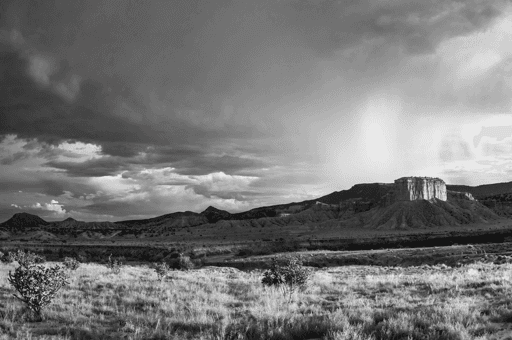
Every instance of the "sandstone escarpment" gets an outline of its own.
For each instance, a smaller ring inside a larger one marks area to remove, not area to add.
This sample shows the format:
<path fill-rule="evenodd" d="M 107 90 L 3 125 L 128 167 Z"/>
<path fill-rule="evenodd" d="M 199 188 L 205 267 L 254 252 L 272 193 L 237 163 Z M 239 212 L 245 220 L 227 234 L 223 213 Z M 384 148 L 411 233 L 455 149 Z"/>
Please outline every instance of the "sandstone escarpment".
<path fill-rule="evenodd" d="M 448 195 L 450 199 L 458 199 L 474 201 L 475 199 L 471 193 L 467 192 L 448 191 Z"/>
<path fill-rule="evenodd" d="M 436 199 L 443 201 L 447 201 L 447 194 L 446 185 L 444 181 L 438 178 L 424 177 L 403 177 L 394 181 L 395 185 L 395 201 L 407 201 L 426 200 L 430 201 Z"/>

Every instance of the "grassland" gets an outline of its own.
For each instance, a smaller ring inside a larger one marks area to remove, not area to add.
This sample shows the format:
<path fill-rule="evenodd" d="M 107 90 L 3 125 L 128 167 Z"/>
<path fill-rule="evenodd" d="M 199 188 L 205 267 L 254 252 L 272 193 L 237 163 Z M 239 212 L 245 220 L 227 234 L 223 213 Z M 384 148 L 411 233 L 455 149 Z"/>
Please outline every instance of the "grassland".
<path fill-rule="evenodd" d="M 14 291 L 6 279 L 8 271 L 14 269 L 16 265 L 2 263 L 0 267 L 0 339 L 272 339 L 276 340 L 293 339 L 443 339 L 447 340 L 470 339 L 512 339 L 512 264 L 493 264 L 475 263 L 456 268 L 444 266 L 408 267 L 347 266 L 318 269 L 314 272 L 309 289 L 292 297 L 291 301 L 278 290 L 261 286 L 261 271 L 244 272 L 229 268 L 208 267 L 186 272 L 174 271 L 163 281 L 158 281 L 155 271 L 145 266 L 124 266 L 119 274 L 113 274 L 104 266 L 97 264 L 84 264 L 72 274 L 70 282 L 46 310 L 44 322 L 30 322 L 23 307 L 12 295 Z"/>

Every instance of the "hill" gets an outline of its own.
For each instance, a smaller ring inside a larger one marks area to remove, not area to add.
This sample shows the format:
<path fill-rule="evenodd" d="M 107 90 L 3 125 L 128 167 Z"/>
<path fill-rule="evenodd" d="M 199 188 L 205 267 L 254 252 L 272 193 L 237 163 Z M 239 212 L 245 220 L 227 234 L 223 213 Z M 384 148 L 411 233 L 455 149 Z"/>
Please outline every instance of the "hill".
<path fill-rule="evenodd" d="M 394 188 L 393 184 L 381 183 L 370 183 L 368 184 L 357 184 L 347 190 L 337 191 L 319 198 L 316 201 L 328 204 L 338 204 L 343 201 L 352 200 L 358 200 L 366 202 L 372 202 L 374 205 L 384 201 L 387 196 L 390 195 Z"/>
<path fill-rule="evenodd" d="M 13 233 L 17 233 L 24 232 L 28 230 L 38 229 L 51 224 L 38 216 L 27 213 L 16 213 L 8 220 L 0 224 L 0 230 L 7 231 Z"/>
<path fill-rule="evenodd" d="M 115 224 L 132 228 L 142 229 L 146 228 L 162 226 L 163 225 L 172 226 L 189 227 L 204 224 L 209 222 L 207 218 L 200 214 L 189 211 L 184 212 L 178 212 L 164 215 L 148 219 L 134 220 L 130 220 L 115 222 Z"/>
<path fill-rule="evenodd" d="M 449 226 L 459 226 L 471 223 L 486 223 L 500 219 L 495 213 L 483 205 L 476 201 L 457 199 L 452 199 L 448 201 L 435 200 L 431 202 L 425 200 L 409 202 L 405 201 L 400 202 L 396 202 L 389 206 L 385 207 L 381 207 L 368 211 L 363 218 L 365 224 L 368 228 L 381 229 L 402 229 L 427 228 Z"/>
<path fill-rule="evenodd" d="M 78 221 L 72 218 L 67 218 L 66 220 L 58 222 L 49 223 L 45 229 L 52 230 L 80 230 L 85 229 L 92 230 L 96 229 L 101 230 L 112 230 L 125 229 L 128 227 L 122 224 L 111 222 L 106 221 L 102 222 L 90 222 Z"/>

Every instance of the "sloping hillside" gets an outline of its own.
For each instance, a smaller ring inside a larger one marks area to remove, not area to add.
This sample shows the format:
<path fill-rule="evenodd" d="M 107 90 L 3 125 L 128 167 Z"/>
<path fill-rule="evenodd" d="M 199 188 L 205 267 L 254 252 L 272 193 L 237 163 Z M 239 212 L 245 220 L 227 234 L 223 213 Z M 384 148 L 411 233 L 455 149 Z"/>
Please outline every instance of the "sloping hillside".
<path fill-rule="evenodd" d="M 497 215 L 489 209 L 477 201 L 452 199 L 447 201 L 436 200 L 432 202 L 423 200 L 417 201 L 402 201 L 396 202 L 389 206 L 376 208 L 364 213 L 363 219 L 366 227 L 372 229 L 402 229 L 425 228 L 448 226 L 458 226 L 471 223 L 480 222 L 487 223 L 499 219 Z"/>
<path fill-rule="evenodd" d="M 386 196 L 392 193 L 393 189 L 394 189 L 393 184 L 381 183 L 370 183 L 366 184 L 357 184 L 347 190 L 338 191 L 321 197 L 316 200 L 316 201 L 328 204 L 338 204 L 342 201 L 351 200 L 360 200 L 366 202 L 372 202 L 376 204 L 385 200 Z"/>
<path fill-rule="evenodd" d="M 153 218 L 148 219 L 136 220 L 131 220 L 115 222 L 115 224 L 126 226 L 132 228 L 136 228 L 140 229 L 143 228 L 156 227 L 164 225 L 169 226 L 181 226 L 186 227 L 195 226 L 203 224 L 208 223 L 208 219 L 204 216 L 200 214 L 193 212 L 188 211 L 184 212 L 178 212 L 164 215 Z"/>
<path fill-rule="evenodd" d="M 8 220 L 0 224 L 0 230 L 8 231 L 12 233 L 21 233 L 25 232 L 29 230 L 36 230 L 51 224 L 38 216 L 26 213 L 16 213 Z"/>
<path fill-rule="evenodd" d="M 47 225 L 46 229 L 58 231 L 67 230 L 113 230 L 124 229 L 128 228 L 127 226 L 119 223 L 109 222 L 108 221 L 102 222 L 90 222 L 78 221 L 72 218 L 67 218 L 66 220 L 58 222 L 54 222 Z"/>

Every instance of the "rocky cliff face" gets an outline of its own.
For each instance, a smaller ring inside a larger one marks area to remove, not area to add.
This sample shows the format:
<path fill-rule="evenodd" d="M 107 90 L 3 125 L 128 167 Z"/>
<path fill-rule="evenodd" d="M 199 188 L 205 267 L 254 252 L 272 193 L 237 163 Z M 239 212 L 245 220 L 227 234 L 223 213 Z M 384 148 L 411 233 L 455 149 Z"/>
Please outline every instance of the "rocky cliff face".
<path fill-rule="evenodd" d="M 446 185 L 444 181 L 438 178 L 424 177 L 404 177 L 399 179 L 395 180 L 395 201 L 402 201 L 429 200 L 437 199 L 443 201 L 447 201 L 447 194 Z"/>
<path fill-rule="evenodd" d="M 451 191 L 449 189 L 448 194 L 451 200 L 452 199 L 457 199 L 474 201 L 475 199 L 471 193 L 467 192 L 463 192 Z"/>

